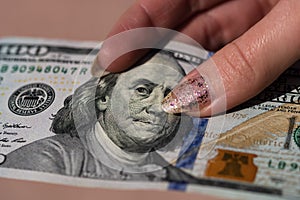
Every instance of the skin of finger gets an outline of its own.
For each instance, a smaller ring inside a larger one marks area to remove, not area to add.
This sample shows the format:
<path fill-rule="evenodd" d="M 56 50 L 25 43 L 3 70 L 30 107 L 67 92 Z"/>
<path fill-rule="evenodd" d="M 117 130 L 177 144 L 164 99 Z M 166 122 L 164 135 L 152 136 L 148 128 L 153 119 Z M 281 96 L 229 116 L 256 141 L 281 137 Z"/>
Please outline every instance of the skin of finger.
<path fill-rule="evenodd" d="M 168 28 L 175 28 L 195 13 L 208 9 L 227 0 L 163 0 L 165 1 L 157 0 L 139 0 L 126 11 L 120 18 L 112 29 L 108 35 L 108 37 L 121 32 L 135 28 L 142 27 L 148 27 L 152 26 Z"/>
<path fill-rule="evenodd" d="M 107 65 L 108 64 L 103 63 L 104 58 L 108 60 L 112 60 L 109 57 L 111 56 L 110 51 L 106 51 L 106 52 L 99 55 L 98 55 L 97 59 L 98 59 L 99 66 L 101 66 L 101 69 L 92 69 L 93 73 L 92 73 L 94 77 L 96 75 L 98 70 L 102 70 L 102 68 L 105 68 L 105 71 L 115 73 L 126 70 L 127 69 L 134 65 L 139 59 L 146 55 L 149 51 L 150 50 L 144 49 L 142 50 L 136 50 L 126 53 L 114 60 L 111 64 Z M 109 61 L 106 63 L 110 63 Z M 96 66 L 94 67 L 99 67 L 97 66 Z"/>
<path fill-rule="evenodd" d="M 213 3 L 218 3 L 220 2 L 204 1 L 198 1 L 198 6 L 194 5 L 194 10 L 197 6 L 197 12 L 200 12 L 199 16 L 192 20 L 181 32 L 190 36 L 207 49 L 211 49 L 210 46 L 218 46 L 229 40 L 232 40 L 233 36 L 229 34 L 237 35 L 241 32 L 244 31 L 255 22 L 259 20 L 265 13 L 266 8 L 259 8 L 270 4 L 259 4 L 257 0 L 240 0 L 238 1 L 227 1 L 201 14 L 201 10 L 213 5 Z M 165 7 L 170 7 L 170 3 L 166 3 L 169 1 L 145 1 L 140 1 L 129 11 L 129 15 L 134 12 L 134 16 L 128 17 L 125 13 L 126 20 L 120 20 L 126 23 L 122 25 L 122 23 L 116 24 L 120 25 L 117 31 L 129 29 L 132 27 L 138 27 L 137 23 L 147 24 L 151 25 L 152 21 L 159 25 L 167 25 L 158 18 L 165 18 L 171 21 L 176 21 L 173 19 L 169 19 L 173 16 L 178 16 L 178 14 L 169 16 L 160 17 L 169 11 L 173 9 L 165 9 Z M 112 51 L 117 45 L 104 43 L 98 57 L 99 66 L 105 67 L 107 71 L 114 72 L 118 72 L 126 69 L 133 65 L 139 58 L 147 53 L 147 51 L 136 51 L 122 55 L 122 56 L 115 60 L 108 66 L 106 61 L 111 59 L 113 55 Z M 176 1 L 172 7 L 176 7 L 182 2 Z M 185 12 L 191 12 L 191 9 L 185 8 Z M 129 46 L 134 41 L 127 41 Z M 162 13 L 162 9 L 167 11 Z M 203 2 L 200 6 L 199 2 Z M 189 3 L 193 5 L 197 3 Z M 235 20 L 235 24 L 231 22 Z M 143 11 L 147 9 L 147 12 Z"/>
<path fill-rule="evenodd" d="M 123 14 L 115 25 L 112 29 L 108 36 L 109 37 L 118 33 L 135 28 L 142 27 L 153 26 L 170 28 L 174 28 L 187 19 L 195 13 L 209 8 L 226 0 L 163 0 L 165 1 L 157 0 L 140 0 L 132 6 Z M 117 72 L 125 70 L 130 67 L 139 60 L 141 56 L 145 55 L 145 51 L 135 51 L 122 56 L 108 66 L 106 63 L 103 63 L 103 60 L 111 60 L 110 57 L 115 53 L 114 48 L 118 47 L 114 45 L 106 45 L 105 41 L 97 57 L 99 64 L 96 66 L 105 66 L 107 71 Z M 130 45 L 130 42 L 127 43 Z"/>
<path fill-rule="evenodd" d="M 232 41 L 238 37 L 251 27 L 269 12 L 274 5 L 279 1 L 277 0 L 240 0 L 238 1 L 230 1 L 219 5 L 207 11 L 194 16 L 185 26 L 180 29 L 181 32 L 191 37 L 197 41 L 206 49 L 214 51 L 217 50 L 225 44 Z"/>
<path fill-rule="evenodd" d="M 239 38 L 227 45 L 212 57 L 218 69 L 221 78 L 225 87 L 227 106 L 227 110 L 245 101 L 259 93 L 273 81 L 286 69 L 300 57 L 300 43 L 298 39 L 300 30 L 300 1 L 296 0 L 280 0 L 268 15 Z M 199 68 L 200 73 L 204 73 L 208 77 L 215 77 L 217 74 L 207 73 L 205 68 Z M 200 114 L 204 116 L 210 115 L 212 105 Z M 193 113 L 188 113 L 192 115 Z"/>

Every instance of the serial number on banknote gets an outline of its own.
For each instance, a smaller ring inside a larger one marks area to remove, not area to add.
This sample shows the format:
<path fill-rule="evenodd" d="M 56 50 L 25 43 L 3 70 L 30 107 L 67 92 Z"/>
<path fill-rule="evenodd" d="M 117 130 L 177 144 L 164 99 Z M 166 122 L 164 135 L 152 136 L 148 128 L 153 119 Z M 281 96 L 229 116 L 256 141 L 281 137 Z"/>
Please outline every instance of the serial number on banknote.
<path fill-rule="evenodd" d="M 44 66 L 40 65 L 20 65 L 14 64 L 16 65 L 11 65 L 3 64 L 0 69 L 0 73 L 31 73 L 35 72 L 47 74 L 68 74 L 72 75 L 76 73 L 78 73 L 78 75 L 84 75 L 86 74 L 88 70 L 87 68 L 71 67 L 65 67 L 57 65 L 48 65 Z"/>
<path fill-rule="evenodd" d="M 282 160 L 278 162 L 279 161 L 275 161 L 270 159 L 268 163 L 268 167 L 274 169 L 290 171 L 294 171 L 299 170 L 300 173 L 300 163 L 293 162 L 289 163 L 285 161 L 282 161 Z"/>

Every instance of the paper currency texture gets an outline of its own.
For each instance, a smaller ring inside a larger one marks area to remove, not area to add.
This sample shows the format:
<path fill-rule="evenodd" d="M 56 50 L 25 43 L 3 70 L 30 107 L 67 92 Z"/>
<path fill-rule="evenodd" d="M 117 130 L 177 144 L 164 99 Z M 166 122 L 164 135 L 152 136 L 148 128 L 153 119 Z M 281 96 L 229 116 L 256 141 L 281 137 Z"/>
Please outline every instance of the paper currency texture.
<path fill-rule="evenodd" d="M 266 199 L 283 198 L 300 198 L 300 121 L 299 68 L 297 64 L 288 70 L 273 84 L 253 99 L 223 115 L 202 119 L 181 115 L 166 114 L 161 107 L 161 101 L 188 72 L 208 58 L 210 53 L 185 44 L 170 42 L 162 51 L 152 51 L 133 68 L 125 72 L 116 74 L 106 74 L 100 77 L 91 77 L 90 69 L 97 52 L 97 43 L 89 42 L 74 42 L 21 38 L 0 39 L 0 177 L 30 180 L 79 186 L 132 189 L 178 190 L 190 192 L 201 192 L 222 197 L 250 199 L 257 196 Z"/>

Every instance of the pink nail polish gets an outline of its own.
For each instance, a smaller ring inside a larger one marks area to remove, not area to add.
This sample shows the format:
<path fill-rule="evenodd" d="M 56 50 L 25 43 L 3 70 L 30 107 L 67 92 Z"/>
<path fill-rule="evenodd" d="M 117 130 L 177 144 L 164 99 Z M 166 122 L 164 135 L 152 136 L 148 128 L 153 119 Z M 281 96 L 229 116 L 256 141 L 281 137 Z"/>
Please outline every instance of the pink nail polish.
<path fill-rule="evenodd" d="M 198 73 L 194 73 L 189 75 L 166 96 L 162 102 L 162 109 L 166 112 L 176 114 L 174 113 L 193 112 L 198 112 L 210 103 L 210 98 L 208 85 L 202 76 Z"/>

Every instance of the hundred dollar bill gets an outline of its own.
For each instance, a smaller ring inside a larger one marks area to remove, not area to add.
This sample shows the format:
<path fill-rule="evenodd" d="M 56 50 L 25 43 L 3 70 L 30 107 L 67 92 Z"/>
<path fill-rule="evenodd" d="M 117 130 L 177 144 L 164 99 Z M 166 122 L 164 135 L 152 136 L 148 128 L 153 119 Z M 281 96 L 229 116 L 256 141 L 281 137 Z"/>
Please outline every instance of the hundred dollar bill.
<path fill-rule="evenodd" d="M 289 69 L 274 83 L 253 99 L 225 114 L 204 119 L 170 115 L 161 111 L 160 104 L 162 99 L 184 75 L 207 59 L 211 53 L 186 44 L 170 41 L 162 51 L 151 52 L 131 70 L 117 74 L 104 74 L 100 77 L 92 77 L 90 70 L 99 49 L 96 42 L 77 42 L 23 38 L 5 38 L 0 41 L 0 177 L 88 187 L 101 187 L 105 188 L 175 190 L 206 193 L 225 198 L 251 199 L 255 197 L 268 199 L 300 197 L 300 94 L 300 70 L 297 64 Z"/>

